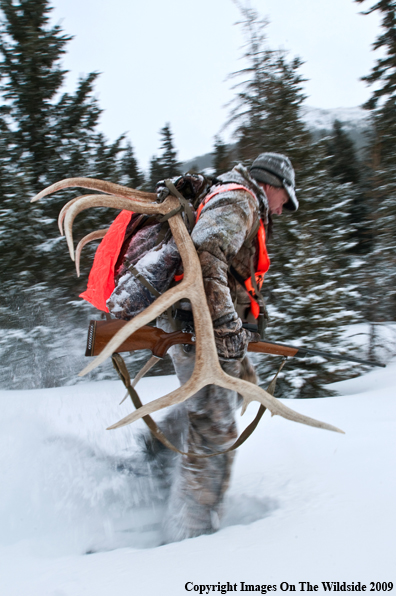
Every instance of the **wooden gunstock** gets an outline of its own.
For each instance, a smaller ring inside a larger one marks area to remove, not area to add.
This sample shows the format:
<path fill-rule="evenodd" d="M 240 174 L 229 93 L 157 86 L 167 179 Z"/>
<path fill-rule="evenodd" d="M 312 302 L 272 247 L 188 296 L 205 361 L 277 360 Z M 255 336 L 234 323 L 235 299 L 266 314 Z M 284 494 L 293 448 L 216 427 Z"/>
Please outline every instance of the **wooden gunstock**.
<path fill-rule="evenodd" d="M 117 350 L 119 352 L 129 352 L 144 349 L 151 350 L 152 354 L 159 358 L 163 358 L 171 346 L 178 344 L 190 344 L 194 345 L 195 339 L 192 334 L 179 331 L 168 333 L 158 328 L 147 326 L 143 326 L 129 337 Z M 122 320 L 100 321 L 91 320 L 89 326 L 87 342 L 86 356 L 96 356 L 100 354 L 103 349 L 111 339 L 127 322 Z"/>
<path fill-rule="evenodd" d="M 252 342 L 248 344 L 248 352 L 262 353 L 276 356 L 280 356 L 291 357 L 296 356 L 299 350 L 298 348 L 294 348 L 290 346 L 285 346 L 269 342 L 261 341 L 256 342 Z"/>
<path fill-rule="evenodd" d="M 159 358 L 163 358 L 171 346 L 179 344 L 187 344 L 194 345 L 195 339 L 193 334 L 179 331 L 168 333 L 158 328 L 148 326 L 144 326 L 134 333 L 118 348 L 117 352 L 129 352 L 137 350 L 146 349 L 151 350 L 152 354 Z M 110 340 L 127 322 L 121 320 L 101 321 L 94 320 L 90 322 L 88 333 L 86 356 L 98 356 Z M 287 346 L 282 346 L 262 341 L 249 343 L 248 348 L 248 352 L 263 353 L 277 356 L 281 355 L 291 357 L 297 355 L 298 349 Z"/>

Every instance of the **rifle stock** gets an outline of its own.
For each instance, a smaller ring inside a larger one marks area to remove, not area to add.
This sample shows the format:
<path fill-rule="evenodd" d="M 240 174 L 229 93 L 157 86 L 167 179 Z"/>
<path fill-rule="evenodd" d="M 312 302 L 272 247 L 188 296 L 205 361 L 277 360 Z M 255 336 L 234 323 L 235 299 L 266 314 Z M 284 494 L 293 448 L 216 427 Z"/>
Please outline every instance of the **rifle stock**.
<path fill-rule="evenodd" d="M 129 352 L 144 349 L 150 350 L 156 358 L 163 358 L 172 345 L 183 344 L 195 345 L 195 338 L 193 334 L 180 331 L 168 333 L 158 328 L 149 326 L 144 326 L 132 334 L 118 349 L 117 352 Z M 336 359 L 355 362 L 372 366 L 386 367 L 381 363 L 337 355 L 308 348 L 302 348 L 265 341 L 248 343 L 248 352 L 260 353 L 277 356 L 296 357 L 319 356 L 330 359 Z M 110 340 L 127 322 L 122 320 L 100 321 L 92 320 L 89 325 L 87 343 L 86 356 L 98 356 Z"/>
<path fill-rule="evenodd" d="M 151 350 L 154 356 L 159 358 L 163 358 L 171 346 L 182 343 L 185 344 L 194 344 L 193 335 L 177 331 L 178 332 L 168 333 L 158 328 L 149 326 L 143 326 L 129 337 L 118 349 L 117 352 L 129 352 L 144 349 Z M 86 352 L 85 356 L 96 356 L 100 354 L 103 349 L 112 338 L 127 322 L 121 320 L 101 321 L 91 320 L 89 325 Z"/>

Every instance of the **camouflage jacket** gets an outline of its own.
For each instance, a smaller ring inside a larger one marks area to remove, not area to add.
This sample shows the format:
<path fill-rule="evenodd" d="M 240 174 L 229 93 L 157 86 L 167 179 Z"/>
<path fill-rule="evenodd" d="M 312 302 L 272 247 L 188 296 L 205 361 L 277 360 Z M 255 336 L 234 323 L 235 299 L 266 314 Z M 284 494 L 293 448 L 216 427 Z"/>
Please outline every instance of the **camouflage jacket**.
<path fill-rule="evenodd" d="M 238 165 L 218 178 L 221 184 L 236 183 L 244 186 L 253 192 L 256 198 L 246 191 L 238 190 L 222 192 L 215 196 L 206 204 L 192 233 L 192 238 L 200 259 L 207 298 L 214 326 L 234 329 L 239 318 L 235 305 L 236 299 L 240 305 L 250 306 L 250 302 L 245 290 L 241 288 L 229 271 L 230 264 L 244 280 L 250 277 L 250 250 L 244 244 L 260 216 L 266 224 L 268 215 L 268 204 L 264 192 L 250 176 L 247 170 L 242 165 Z M 254 240 L 252 249 L 258 254 L 258 248 Z M 244 318 L 241 309 L 238 309 L 239 314 Z"/>

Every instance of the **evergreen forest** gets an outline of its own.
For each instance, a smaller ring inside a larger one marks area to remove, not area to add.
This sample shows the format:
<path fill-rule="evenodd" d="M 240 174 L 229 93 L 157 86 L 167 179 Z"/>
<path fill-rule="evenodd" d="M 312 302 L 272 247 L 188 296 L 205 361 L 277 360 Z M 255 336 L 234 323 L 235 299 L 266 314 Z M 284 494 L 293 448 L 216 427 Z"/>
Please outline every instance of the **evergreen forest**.
<path fill-rule="evenodd" d="M 339 121 L 334 122 L 332 133 L 315 140 L 300 115 L 305 98 L 300 58 L 267 47 L 266 22 L 253 8 L 240 5 L 244 42 L 245 69 L 229 74 L 234 84 L 234 99 L 227 124 L 234 132 L 235 143 L 230 147 L 217 134 L 213 148 L 213 175 L 220 175 L 239 163 L 249 166 L 258 153 L 269 151 L 288 154 L 295 168 L 300 209 L 297 213 L 274 219 L 268 246 L 272 264 L 263 288 L 270 319 L 266 337 L 271 340 L 374 359 L 384 355 L 380 327 L 396 319 L 396 149 L 396 0 L 350 0 L 362 5 L 367 14 L 377 10 L 381 17 L 381 33 L 373 46 L 382 55 L 364 79 L 373 91 L 364 107 L 371 123 L 364 150 L 359 152 Z M 170 122 L 159 131 L 159 149 L 151 158 L 149 172 L 142 172 L 132 141 L 124 135 L 111 141 L 99 131 L 100 106 L 95 94 L 96 71 L 81 77 L 73 93 L 62 92 L 66 73 L 61 64 L 70 38 L 59 25 L 52 26 L 50 0 L 0 0 L 0 247 L 1 263 L 0 348 L 2 367 L 0 387 L 10 389 L 47 387 L 77 383 L 77 373 L 83 366 L 87 321 L 98 316 L 98 311 L 77 297 L 84 289 L 98 242 L 91 243 L 82 251 L 81 276 L 77 277 L 56 222 L 61 207 L 77 193 L 66 190 L 33 205 L 29 200 L 43 188 L 65 178 L 81 176 L 101 179 L 153 192 L 158 180 L 184 173 L 178 158 Z M 363 373 L 365 366 L 317 357 L 287 363 L 278 382 L 277 397 L 321 397 L 332 394 L 325 385 Z M 75 222 L 75 238 L 80 239 L 90 231 L 108 227 L 115 216 L 113 209 L 92 209 Z M 273 358 L 255 360 L 263 386 L 267 385 L 277 366 Z M 88 380 L 115 378 L 110 365 L 94 372 Z M 132 369 L 138 369 L 148 354 L 140 353 L 129 360 Z M 356 339 L 347 335 L 350 327 L 364 332 L 358 349 Z M 166 359 L 156 374 L 170 373 L 170 362 Z"/>

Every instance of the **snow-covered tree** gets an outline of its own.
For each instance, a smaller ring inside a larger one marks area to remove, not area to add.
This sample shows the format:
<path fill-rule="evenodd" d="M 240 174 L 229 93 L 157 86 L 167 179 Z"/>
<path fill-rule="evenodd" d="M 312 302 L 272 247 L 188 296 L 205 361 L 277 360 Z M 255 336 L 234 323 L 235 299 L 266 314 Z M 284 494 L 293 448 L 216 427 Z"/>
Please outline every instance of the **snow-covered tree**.
<path fill-rule="evenodd" d="M 156 183 L 160 180 L 177 176 L 181 174 L 181 165 L 177 160 L 177 151 L 174 146 L 173 137 L 169 123 L 167 123 L 160 131 L 161 144 L 159 157 L 153 156 L 150 163 L 149 180 L 149 186 L 151 191 L 155 191 Z"/>
<path fill-rule="evenodd" d="M 93 94 L 97 73 L 92 73 L 80 78 L 74 93 L 61 93 L 66 73 L 61 64 L 70 37 L 64 34 L 59 25 L 52 26 L 50 22 L 51 8 L 48 0 L 0 0 L 0 93 L 4 101 L 0 111 L 0 128 L 2 132 L 2 144 L 0 148 L 0 198 L 3 216 L 0 224 L 2 233 L 1 257 L 8 270 L 2 281 L 3 287 L 18 288 L 45 282 L 72 290 L 75 296 L 82 287 L 81 281 L 77 282 L 63 242 L 60 242 L 56 221 L 61 205 L 75 193 L 65 192 L 34 206 L 29 202 L 32 196 L 46 186 L 63 178 L 78 176 L 100 177 L 118 182 L 122 174 L 120 163 L 122 137 L 111 144 L 96 129 L 101 111 Z M 114 214 L 105 215 L 103 210 L 97 210 L 77 220 L 76 238 L 113 220 Z"/>
<path fill-rule="evenodd" d="M 374 240 L 374 247 L 367 261 L 367 277 L 364 284 L 367 298 L 367 318 L 371 321 L 395 320 L 396 314 L 396 151 L 395 147 L 396 137 L 396 81 L 395 77 L 396 59 L 396 0 L 378 0 L 367 10 L 366 14 L 376 11 L 381 15 L 381 32 L 373 46 L 374 50 L 382 49 L 381 56 L 376 62 L 370 74 L 363 79 L 374 88 L 371 97 L 363 107 L 371 111 L 372 133 L 370 151 L 370 159 L 368 160 L 367 193 L 369 197 Z M 361 4 L 366 0 L 354 0 Z"/>
<path fill-rule="evenodd" d="M 228 123 L 236 125 L 237 148 L 238 158 L 247 162 L 255 158 L 258 152 L 273 151 L 288 154 L 298 171 L 306 159 L 306 150 L 310 143 L 310 135 L 300 117 L 300 110 L 305 97 L 302 87 L 304 79 L 299 72 L 302 63 L 299 57 L 289 60 L 285 52 L 267 48 L 265 29 L 268 23 L 266 19 L 261 18 L 255 10 L 245 5 L 238 5 L 242 15 L 241 23 L 245 39 L 243 59 L 246 66 L 230 76 L 238 81 L 234 87 L 236 94 Z"/>
<path fill-rule="evenodd" d="M 92 73 L 80 78 L 74 92 L 61 92 L 66 73 L 61 64 L 69 38 L 58 25 L 52 26 L 50 21 L 51 11 L 49 0 L 0 0 L 0 95 L 3 101 L 0 110 L 0 254 L 2 264 L 0 278 L 2 293 L 0 308 L 0 328 L 8 330 L 2 336 L 1 354 L 5 364 L 16 354 L 21 346 L 27 361 L 33 353 L 34 337 L 42 350 L 47 331 L 43 335 L 43 319 L 58 321 L 62 331 L 57 333 L 60 342 L 65 336 L 64 322 L 67 318 L 72 335 L 72 321 L 76 319 L 76 309 L 67 310 L 65 299 L 76 298 L 85 287 L 87 271 L 92 262 L 94 246 L 90 245 L 83 251 L 81 279 L 77 278 L 64 241 L 60 236 L 56 221 L 61 206 L 70 198 L 76 195 L 75 191 L 67 191 L 31 205 L 30 199 L 44 187 L 63 178 L 81 176 L 99 177 L 118 182 L 124 174 L 120 160 L 123 150 L 121 138 L 110 144 L 97 130 L 100 108 L 94 96 L 94 84 L 98 74 Z M 86 212 L 76 222 L 75 237 L 79 239 L 94 229 L 107 225 L 115 218 L 114 210 L 97 209 Z M 40 315 L 37 306 L 40 302 L 44 305 Z M 11 337 L 15 343 L 6 344 Z M 50 374 L 44 383 L 49 383 Z"/>
<path fill-rule="evenodd" d="M 214 139 L 213 166 L 215 175 L 219 175 L 226 172 L 230 170 L 232 166 L 232 159 L 230 153 L 229 148 L 218 134 Z"/>
<path fill-rule="evenodd" d="M 284 52 L 274 51 L 267 47 L 265 35 L 266 20 L 246 5 L 239 5 L 243 18 L 242 23 L 246 41 L 244 58 L 248 66 L 234 75 L 243 79 L 235 86 L 236 96 L 230 122 L 236 124 L 239 156 L 247 163 L 264 151 L 280 152 L 289 156 L 296 170 L 297 192 L 301 205 L 298 213 L 286 214 L 274 221 L 273 236 L 268 245 L 272 264 L 263 288 L 271 320 L 266 334 L 269 339 L 314 347 L 318 349 L 342 352 L 341 337 L 344 326 L 360 320 L 358 311 L 360 295 L 353 278 L 356 259 L 348 254 L 354 243 L 350 239 L 349 214 L 357 192 L 353 184 L 331 176 L 323 143 L 314 144 L 301 118 L 301 107 L 305 98 L 302 86 L 304 80 L 299 73 L 301 63 L 300 59 L 289 60 Z M 312 397 L 328 394 L 324 384 L 356 373 L 358 369 L 351 364 L 314 358 L 300 363 L 295 359 L 285 368 L 279 381 L 278 393 L 286 397 Z M 260 359 L 258 370 L 265 385 L 275 367 L 272 358 Z"/>
<path fill-rule="evenodd" d="M 125 185 L 133 188 L 137 188 L 141 187 L 144 183 L 144 176 L 140 169 L 136 158 L 134 152 L 133 148 L 130 142 L 128 142 L 121 163 L 121 169 Z"/>
<path fill-rule="evenodd" d="M 367 170 L 358 159 L 353 141 L 343 129 L 342 123 L 335 119 L 332 132 L 325 140 L 325 148 L 327 156 L 327 167 L 331 176 L 344 184 L 350 183 L 355 192 L 350 208 L 350 225 L 351 253 L 358 255 L 368 254 L 372 248 L 373 234 L 370 215 L 370 201 L 367 192 Z"/>

